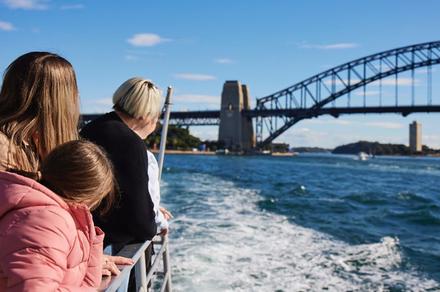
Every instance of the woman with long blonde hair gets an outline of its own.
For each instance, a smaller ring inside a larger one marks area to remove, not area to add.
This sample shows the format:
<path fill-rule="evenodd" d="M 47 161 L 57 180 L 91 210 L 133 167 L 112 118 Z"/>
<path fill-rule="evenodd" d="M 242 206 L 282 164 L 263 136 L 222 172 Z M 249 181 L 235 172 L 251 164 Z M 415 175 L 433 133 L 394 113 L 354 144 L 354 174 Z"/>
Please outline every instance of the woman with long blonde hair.
<path fill-rule="evenodd" d="M 9 65 L 5 72 L 0 94 L 0 169 L 17 169 L 25 171 L 38 171 L 39 163 L 54 147 L 78 138 L 79 101 L 76 77 L 72 65 L 65 59 L 55 54 L 46 52 L 30 52 L 19 57 Z"/>

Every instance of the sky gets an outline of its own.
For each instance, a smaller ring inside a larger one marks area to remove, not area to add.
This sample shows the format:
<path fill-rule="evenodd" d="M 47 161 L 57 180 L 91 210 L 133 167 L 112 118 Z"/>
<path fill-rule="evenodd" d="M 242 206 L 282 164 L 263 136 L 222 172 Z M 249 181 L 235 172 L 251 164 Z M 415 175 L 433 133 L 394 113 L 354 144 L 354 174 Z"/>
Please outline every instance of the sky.
<path fill-rule="evenodd" d="M 4 71 L 13 60 L 24 53 L 38 50 L 58 53 L 71 62 L 77 74 L 82 113 L 103 113 L 111 110 L 111 95 L 121 83 L 135 75 L 153 80 L 164 92 L 170 84 L 174 89 L 174 110 L 219 110 L 222 84 L 227 80 L 237 80 L 249 86 L 252 106 L 256 99 L 283 89 L 325 70 L 360 57 L 398 47 L 440 39 L 440 1 L 379 0 L 357 1 L 299 0 L 295 1 L 229 0 L 215 1 L 199 0 L 149 1 L 145 0 L 127 1 L 0 0 L 0 72 Z M 288 143 L 292 146 L 316 146 L 329 148 L 361 140 L 408 144 L 408 126 L 414 119 L 422 124 L 423 144 L 440 149 L 440 113 L 414 114 L 405 117 L 395 114 L 342 116 L 337 119 L 326 116 L 299 122 L 274 141 Z M 190 127 L 191 133 L 203 139 L 217 139 L 218 127 Z M 433 67 L 433 104 L 440 104 L 440 68 Z M 416 75 L 417 99 L 426 100 L 425 76 L 422 69 Z M 384 87 L 384 97 L 393 100 L 393 87 Z M 403 75 L 401 95 L 405 96 L 409 89 Z M 377 98 L 377 89 L 368 87 L 368 97 Z M 354 94 L 352 98 L 361 100 L 362 96 Z"/>

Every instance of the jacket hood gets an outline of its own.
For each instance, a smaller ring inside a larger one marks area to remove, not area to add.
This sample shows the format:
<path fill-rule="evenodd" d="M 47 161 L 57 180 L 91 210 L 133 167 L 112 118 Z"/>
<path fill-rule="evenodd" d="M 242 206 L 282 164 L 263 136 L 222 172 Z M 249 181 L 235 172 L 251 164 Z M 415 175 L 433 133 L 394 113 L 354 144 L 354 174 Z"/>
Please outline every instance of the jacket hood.
<path fill-rule="evenodd" d="M 0 218 L 4 216 L 8 212 L 19 209 L 38 206 L 50 206 L 55 205 L 67 210 L 69 210 L 69 205 L 53 192 L 49 189 L 41 184 L 29 178 L 17 174 L 0 171 Z"/>

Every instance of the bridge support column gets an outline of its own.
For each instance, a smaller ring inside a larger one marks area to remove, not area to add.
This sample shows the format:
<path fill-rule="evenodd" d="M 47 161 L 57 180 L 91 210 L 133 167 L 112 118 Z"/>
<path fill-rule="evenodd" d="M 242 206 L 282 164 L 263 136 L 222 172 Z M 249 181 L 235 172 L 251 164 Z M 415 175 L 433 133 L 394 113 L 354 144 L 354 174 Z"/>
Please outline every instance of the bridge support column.
<path fill-rule="evenodd" d="M 243 115 L 243 110 L 250 110 L 250 97 L 248 87 L 245 85 L 241 85 L 240 81 L 226 81 L 224 84 L 221 99 L 220 121 L 218 141 L 224 143 L 225 148 L 237 152 L 247 152 L 255 147 L 255 137 L 252 123 L 252 119 Z"/>

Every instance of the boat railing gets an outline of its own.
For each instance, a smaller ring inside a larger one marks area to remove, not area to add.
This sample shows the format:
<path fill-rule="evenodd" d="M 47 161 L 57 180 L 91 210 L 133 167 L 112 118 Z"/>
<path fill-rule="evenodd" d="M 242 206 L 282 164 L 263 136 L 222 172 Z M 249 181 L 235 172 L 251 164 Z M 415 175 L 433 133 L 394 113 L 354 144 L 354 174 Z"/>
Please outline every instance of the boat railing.
<path fill-rule="evenodd" d="M 127 245 L 116 255 L 130 258 L 134 261 L 133 265 L 120 266 L 120 274 L 116 276 L 108 277 L 103 278 L 99 291 L 108 292 L 118 291 L 119 288 L 126 283 L 131 271 L 134 267 L 135 271 L 136 287 L 136 291 L 149 292 L 149 286 L 153 287 L 157 287 L 154 282 L 160 277 L 162 281 L 160 288 L 161 292 L 172 292 L 171 275 L 171 268 L 169 262 L 168 236 L 157 236 L 151 241 L 147 241 L 143 243 Z M 152 264 L 149 270 L 147 272 L 145 253 L 150 244 L 161 247 L 155 251 Z M 162 268 L 160 264 L 162 261 Z"/>

